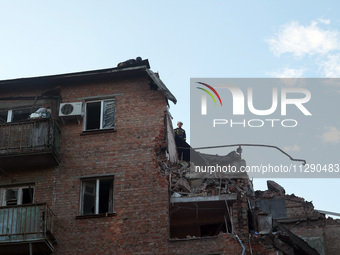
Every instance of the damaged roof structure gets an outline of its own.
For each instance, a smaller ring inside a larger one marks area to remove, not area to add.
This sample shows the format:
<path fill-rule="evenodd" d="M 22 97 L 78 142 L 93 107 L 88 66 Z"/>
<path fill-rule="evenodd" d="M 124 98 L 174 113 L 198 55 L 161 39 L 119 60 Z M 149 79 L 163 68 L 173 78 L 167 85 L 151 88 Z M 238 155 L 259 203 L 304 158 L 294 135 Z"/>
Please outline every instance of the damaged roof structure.
<path fill-rule="evenodd" d="M 170 237 L 172 241 L 201 240 L 207 238 L 218 237 L 224 232 L 239 241 L 243 254 L 337 254 L 340 249 L 339 244 L 332 239 L 340 234 L 340 221 L 325 217 L 324 212 L 315 210 L 312 203 L 294 195 L 286 195 L 283 187 L 271 180 L 267 181 L 268 191 L 254 191 L 252 182 L 244 172 L 237 171 L 233 173 L 210 172 L 201 166 L 197 169 L 197 165 L 223 166 L 234 167 L 239 170 L 241 166 L 245 166 L 246 162 L 241 156 L 242 149 L 240 148 L 224 156 L 206 154 L 195 151 L 184 140 L 176 139 L 177 148 L 182 160 L 178 165 L 167 166 L 164 162 L 161 167 L 162 173 L 168 178 L 171 193 L 170 204 Z"/>

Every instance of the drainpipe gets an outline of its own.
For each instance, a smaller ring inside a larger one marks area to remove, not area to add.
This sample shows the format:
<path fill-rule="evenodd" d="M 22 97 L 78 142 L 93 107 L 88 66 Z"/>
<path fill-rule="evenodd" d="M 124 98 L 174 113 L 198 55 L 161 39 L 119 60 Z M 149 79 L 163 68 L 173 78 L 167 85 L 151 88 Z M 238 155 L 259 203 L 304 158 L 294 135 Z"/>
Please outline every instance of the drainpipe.
<path fill-rule="evenodd" d="M 242 255 L 244 255 L 245 252 L 245 248 L 243 244 L 238 236 L 239 235 L 235 235 L 242 247 L 243 248 Z"/>

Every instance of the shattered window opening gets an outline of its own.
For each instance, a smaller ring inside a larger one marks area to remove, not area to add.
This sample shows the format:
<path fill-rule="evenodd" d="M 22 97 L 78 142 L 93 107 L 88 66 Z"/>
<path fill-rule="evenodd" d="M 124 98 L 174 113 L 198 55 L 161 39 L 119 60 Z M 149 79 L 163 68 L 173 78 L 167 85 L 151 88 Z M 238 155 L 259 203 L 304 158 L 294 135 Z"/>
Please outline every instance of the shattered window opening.
<path fill-rule="evenodd" d="M 243 228 L 243 214 L 246 213 L 246 208 L 242 208 L 238 197 L 251 192 L 250 185 L 246 175 L 235 173 L 229 174 L 226 179 L 222 176 L 212 175 L 208 172 L 195 172 L 195 162 L 181 161 L 179 164 L 170 166 L 170 175 L 168 170 L 167 173 L 171 191 L 170 205 L 170 238 L 173 240 L 179 240 L 202 238 L 218 236 L 221 233 L 233 233 L 235 229 L 235 220 L 237 217 L 237 227 Z M 203 162 L 206 158 L 207 160 L 218 161 L 225 166 L 238 166 L 245 165 L 245 161 L 241 159 L 240 155 L 235 152 L 231 152 L 227 156 L 205 155 L 199 154 Z M 236 215 L 233 215 L 235 205 L 239 209 Z"/>
<path fill-rule="evenodd" d="M 82 200 L 81 215 L 91 215 L 107 213 L 113 213 L 113 179 L 94 179 L 88 180 L 82 182 Z"/>
<path fill-rule="evenodd" d="M 30 204 L 34 202 L 34 186 L 23 186 L 21 187 L 15 187 L 3 188 L 2 192 L 2 198 L 3 196 L 2 202 L 2 206 L 22 205 L 26 204 Z"/>
<path fill-rule="evenodd" d="M 217 236 L 220 233 L 231 233 L 232 231 L 231 223 L 225 201 L 211 201 L 191 203 L 175 203 L 171 204 L 170 227 L 170 239 L 186 239 Z"/>
<path fill-rule="evenodd" d="M 85 130 L 111 129 L 115 128 L 114 127 L 115 117 L 115 100 L 104 100 L 100 101 L 90 102 L 86 103 L 86 113 Z"/>

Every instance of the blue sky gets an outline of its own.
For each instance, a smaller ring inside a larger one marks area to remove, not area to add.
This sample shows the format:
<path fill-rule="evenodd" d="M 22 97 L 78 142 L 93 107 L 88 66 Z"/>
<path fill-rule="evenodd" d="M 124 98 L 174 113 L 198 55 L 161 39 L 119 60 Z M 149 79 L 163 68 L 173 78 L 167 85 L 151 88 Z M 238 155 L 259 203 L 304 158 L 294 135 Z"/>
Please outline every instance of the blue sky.
<path fill-rule="evenodd" d="M 173 1 L 33 1 L 0 1 L 0 80 L 7 79 L 65 73 L 115 67 L 118 62 L 139 56 L 149 59 L 153 71 L 158 71 L 161 78 L 178 100 L 177 106 L 172 104 L 170 109 L 176 123 L 178 119 L 184 122 L 184 127 L 190 134 L 190 77 L 222 78 L 291 77 L 340 77 L 340 25 L 339 10 L 340 4 L 335 1 Z M 339 192 L 340 179 L 277 179 L 289 192 L 313 201 L 316 208 L 340 213 L 340 204 L 334 200 L 333 194 Z M 319 133 L 311 134 L 312 138 L 333 153 L 332 159 L 339 154 L 340 132 L 339 115 L 326 116 L 327 122 L 319 126 Z M 312 158 L 316 156 L 310 151 L 306 156 L 306 145 L 303 141 L 298 144 L 286 144 L 286 150 L 293 154 Z M 320 101 L 332 105 L 340 96 L 340 87 L 330 85 L 327 90 L 331 99 L 326 96 Z M 265 179 L 255 180 L 255 189 L 266 189 Z M 272 144 L 282 143 L 282 139 L 277 138 Z"/>

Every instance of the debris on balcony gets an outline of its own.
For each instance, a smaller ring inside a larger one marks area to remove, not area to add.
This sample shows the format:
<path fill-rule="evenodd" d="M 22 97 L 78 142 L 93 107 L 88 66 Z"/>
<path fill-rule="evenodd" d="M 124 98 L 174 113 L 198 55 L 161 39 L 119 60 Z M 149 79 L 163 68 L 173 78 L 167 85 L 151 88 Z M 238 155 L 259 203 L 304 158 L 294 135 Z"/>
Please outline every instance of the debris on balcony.
<path fill-rule="evenodd" d="M 59 165 L 59 154 L 60 144 L 59 140 L 60 136 L 60 131 L 55 121 L 49 118 L 42 118 L 40 119 L 34 119 L 26 121 L 7 123 L 0 125 L 0 150 L 0 167 L 4 169 L 20 167 L 25 164 L 27 168 L 39 165 Z"/>
<path fill-rule="evenodd" d="M 30 114 L 29 118 L 32 119 L 49 118 L 51 117 L 51 111 L 49 107 L 42 107 L 40 108 L 34 112 L 35 113 Z"/>

